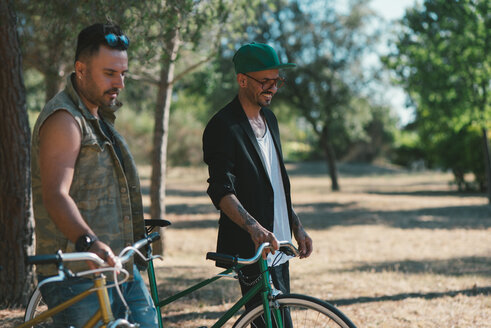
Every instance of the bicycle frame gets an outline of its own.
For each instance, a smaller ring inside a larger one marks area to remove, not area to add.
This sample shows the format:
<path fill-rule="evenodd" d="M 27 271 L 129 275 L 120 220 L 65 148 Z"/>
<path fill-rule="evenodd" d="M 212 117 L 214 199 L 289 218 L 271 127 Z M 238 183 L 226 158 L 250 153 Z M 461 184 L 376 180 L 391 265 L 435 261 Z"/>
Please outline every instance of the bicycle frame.
<path fill-rule="evenodd" d="M 272 319 L 269 310 L 269 295 L 273 292 L 269 280 L 269 273 L 266 260 L 261 259 L 259 260 L 260 270 L 262 272 L 262 279 L 230 308 L 211 328 L 216 328 L 221 327 L 243 306 L 257 294 L 261 293 L 266 316 L 265 320 L 267 324 L 267 327 L 272 328 Z M 165 306 L 181 298 L 214 282 L 219 279 L 229 275 L 234 271 L 234 267 L 224 271 L 209 279 L 203 281 L 165 299 L 161 301 L 159 300 L 154 269 L 152 261 L 150 261 L 148 271 L 150 288 L 153 301 L 156 306 L 159 317 L 159 327 L 163 328 L 160 308 Z M 281 321 L 280 309 L 276 309 L 274 314 L 276 321 L 279 325 L 278 328 L 282 328 L 283 324 Z M 236 268 L 242 267 L 241 265 Z"/>
<path fill-rule="evenodd" d="M 53 308 L 46 311 L 41 314 L 17 327 L 18 328 L 26 328 L 42 322 L 56 314 L 62 311 L 93 293 L 97 293 L 100 307 L 96 313 L 87 321 L 84 327 L 94 327 L 98 321 L 102 320 L 103 324 L 102 327 L 106 327 L 107 324 L 114 320 L 106 285 L 106 279 L 104 275 L 100 275 L 94 279 L 94 285 L 89 289 L 60 304 Z"/>

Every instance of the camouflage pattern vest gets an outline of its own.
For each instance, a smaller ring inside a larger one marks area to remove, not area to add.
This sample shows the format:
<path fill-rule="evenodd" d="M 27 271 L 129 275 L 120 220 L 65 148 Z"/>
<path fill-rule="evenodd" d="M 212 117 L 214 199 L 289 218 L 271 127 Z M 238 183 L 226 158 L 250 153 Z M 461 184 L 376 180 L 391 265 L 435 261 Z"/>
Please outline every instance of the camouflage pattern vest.
<path fill-rule="evenodd" d="M 73 180 L 69 192 L 84 219 L 101 241 L 109 245 L 116 255 L 126 246 L 141 238 L 144 234 L 143 207 L 139 179 L 135 163 L 123 138 L 114 128 L 115 112 L 121 105 L 99 109 L 99 113 L 108 125 L 121 150 L 124 165 L 121 165 L 111 141 L 104 135 L 98 119 L 89 112 L 74 89 L 71 76 L 68 76 L 66 88 L 49 101 L 39 115 L 33 131 L 31 157 L 33 206 L 35 219 L 36 254 L 53 254 L 58 250 L 65 252 L 75 252 L 75 246 L 56 227 L 43 204 L 42 197 L 39 161 L 39 129 L 49 116 L 59 110 L 64 110 L 73 116 L 80 128 L 82 135 L 80 152 L 75 165 Z M 57 274 L 55 266 L 45 265 L 37 267 L 37 273 L 46 276 Z M 85 263 L 71 263 L 66 266 L 74 272 L 89 269 Z M 125 267 L 132 275 L 132 263 L 128 263 Z"/>

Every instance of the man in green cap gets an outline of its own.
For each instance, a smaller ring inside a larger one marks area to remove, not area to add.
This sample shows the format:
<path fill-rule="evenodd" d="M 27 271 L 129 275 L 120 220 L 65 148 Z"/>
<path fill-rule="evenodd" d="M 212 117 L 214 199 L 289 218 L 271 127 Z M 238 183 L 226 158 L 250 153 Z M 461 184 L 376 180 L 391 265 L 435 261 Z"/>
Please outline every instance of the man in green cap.
<path fill-rule="evenodd" d="M 283 161 L 279 130 L 277 120 L 273 112 L 267 108 L 276 92 L 284 84 L 284 79 L 279 76 L 279 69 L 297 66 L 291 63 L 281 63 L 274 49 L 266 44 L 253 43 L 242 46 L 233 57 L 239 89 L 238 95 L 209 121 L 203 135 L 203 146 L 204 158 L 209 170 L 209 186 L 207 191 L 214 205 L 220 212 L 217 252 L 245 258 L 251 257 L 259 245 L 267 241 L 278 251 L 278 240 L 292 240 L 292 232 L 298 244 L 301 258 L 306 258 L 311 254 L 313 246 L 312 240 L 305 231 L 298 217 L 292 208 L 289 179 Z M 271 268 L 271 276 L 275 287 L 285 293 L 289 293 L 289 281 L 288 256 L 279 252 L 263 254 Z M 243 295 L 248 291 L 259 273 L 258 264 L 244 268 L 239 279 Z M 247 308 L 260 301 L 258 297 L 246 304 Z"/>

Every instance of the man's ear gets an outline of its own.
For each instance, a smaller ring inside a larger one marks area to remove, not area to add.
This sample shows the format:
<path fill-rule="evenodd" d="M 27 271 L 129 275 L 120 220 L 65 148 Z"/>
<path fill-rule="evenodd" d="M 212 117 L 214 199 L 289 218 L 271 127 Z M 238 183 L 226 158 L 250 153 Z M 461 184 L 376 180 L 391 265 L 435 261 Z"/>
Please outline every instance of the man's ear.
<path fill-rule="evenodd" d="M 76 61 L 75 64 L 75 69 L 76 77 L 79 81 L 80 80 L 84 77 L 86 70 L 86 65 L 85 63 L 80 61 Z"/>
<path fill-rule="evenodd" d="M 247 86 L 247 79 L 245 75 L 241 73 L 238 73 L 237 76 L 237 82 L 239 86 L 239 87 L 243 88 Z"/>

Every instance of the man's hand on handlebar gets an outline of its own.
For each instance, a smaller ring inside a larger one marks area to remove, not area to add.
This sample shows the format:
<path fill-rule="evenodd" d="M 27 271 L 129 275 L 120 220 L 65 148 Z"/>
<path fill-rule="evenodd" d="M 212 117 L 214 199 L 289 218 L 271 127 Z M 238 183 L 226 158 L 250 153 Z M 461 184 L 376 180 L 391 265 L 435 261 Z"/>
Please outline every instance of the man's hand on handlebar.
<path fill-rule="evenodd" d="M 97 255 L 106 262 L 109 266 L 114 267 L 118 264 L 116 260 L 116 258 L 113 252 L 109 246 L 99 240 L 98 240 L 90 247 L 89 252 L 95 253 Z M 87 263 L 90 269 L 95 269 L 98 267 L 95 263 L 91 261 L 87 261 L 86 263 Z"/>
<path fill-rule="evenodd" d="M 251 233 L 251 237 L 255 245 L 256 251 L 262 243 L 266 242 L 270 242 L 270 247 L 265 248 L 262 255 L 263 259 L 266 259 L 269 252 L 273 254 L 279 249 L 279 243 L 274 234 L 260 225 L 258 223 L 256 229 Z"/>

